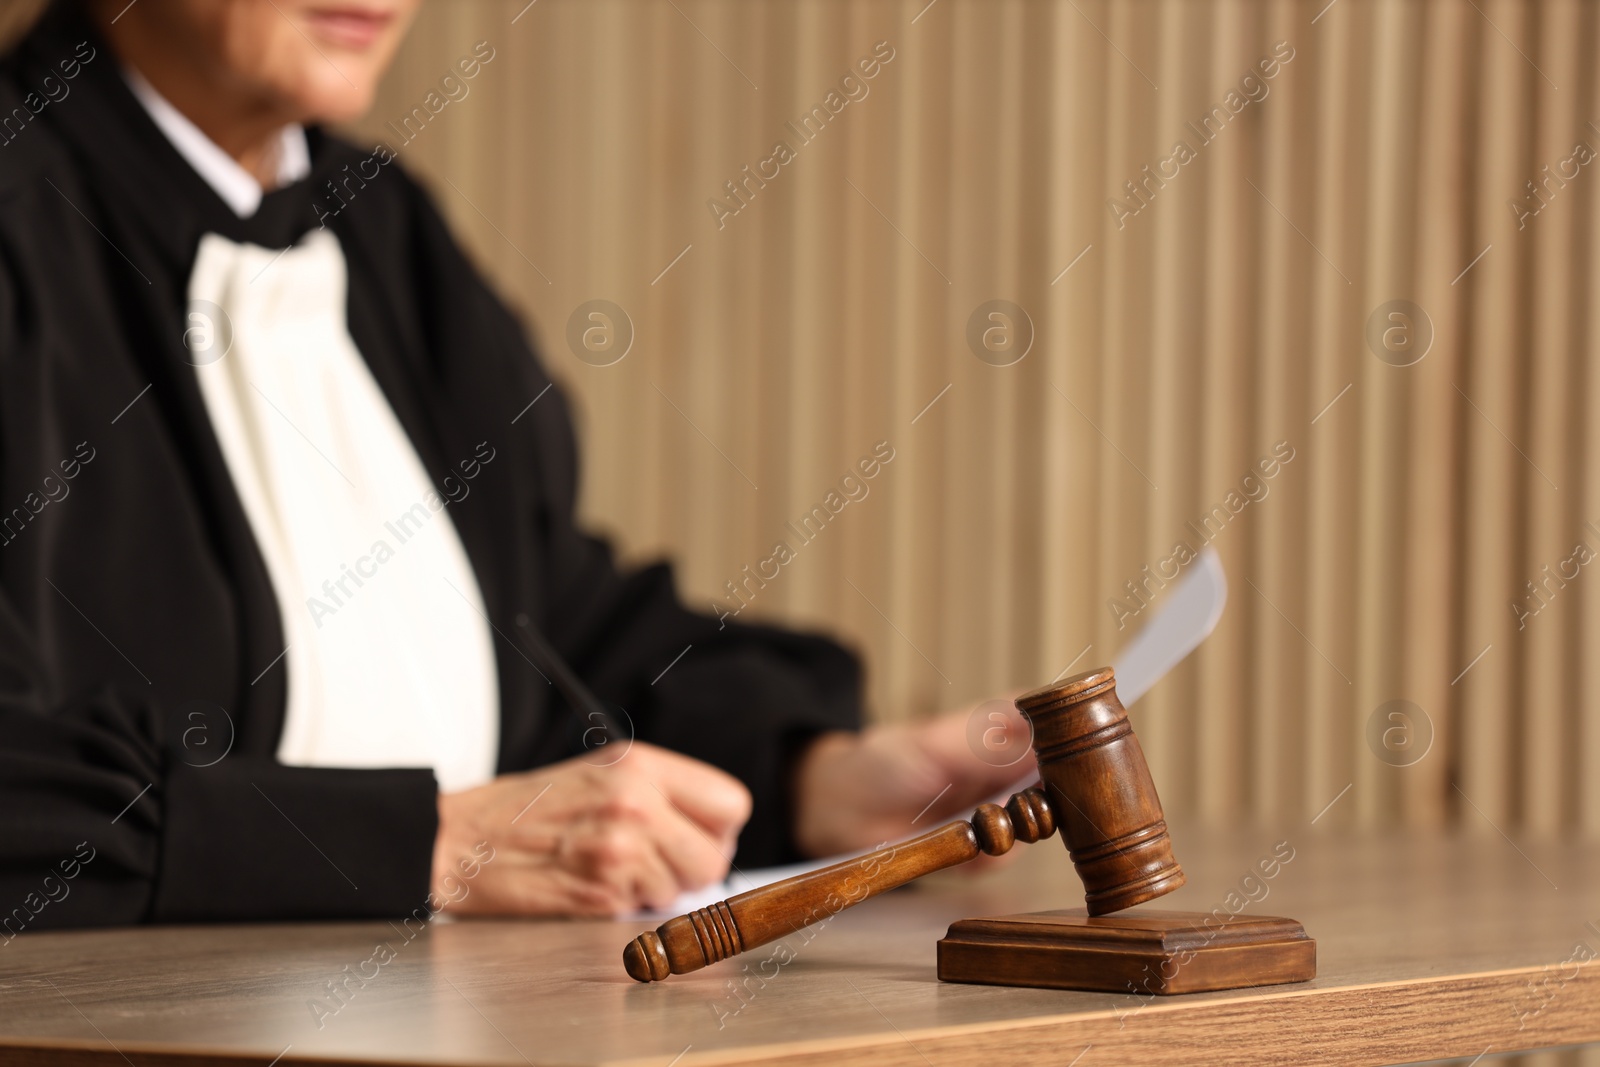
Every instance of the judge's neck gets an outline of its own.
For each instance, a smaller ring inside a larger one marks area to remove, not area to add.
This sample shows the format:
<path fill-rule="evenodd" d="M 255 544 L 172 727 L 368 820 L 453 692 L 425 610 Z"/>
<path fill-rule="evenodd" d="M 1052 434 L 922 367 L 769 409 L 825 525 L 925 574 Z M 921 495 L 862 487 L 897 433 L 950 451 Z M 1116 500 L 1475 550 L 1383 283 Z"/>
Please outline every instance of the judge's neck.
<path fill-rule="evenodd" d="M 278 105 L 231 82 L 226 71 L 214 64 L 196 63 L 191 49 L 133 18 L 108 22 L 102 18 L 99 27 L 122 63 L 136 70 L 165 98 L 262 185 L 265 190 L 277 185 L 281 130 L 298 119 Z"/>

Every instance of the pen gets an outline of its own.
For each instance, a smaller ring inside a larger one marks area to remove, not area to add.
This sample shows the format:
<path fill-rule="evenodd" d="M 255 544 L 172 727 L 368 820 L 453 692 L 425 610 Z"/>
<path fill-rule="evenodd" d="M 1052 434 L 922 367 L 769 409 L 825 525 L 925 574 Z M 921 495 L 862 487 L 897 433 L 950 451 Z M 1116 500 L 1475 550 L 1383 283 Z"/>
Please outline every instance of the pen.
<path fill-rule="evenodd" d="M 536 667 L 552 683 L 583 722 L 596 724 L 606 737 L 602 745 L 613 740 L 631 739 L 630 735 L 624 733 L 602 703 L 567 664 L 556 651 L 530 623 L 519 621 Z M 580 737 L 580 746 L 586 750 L 592 747 L 581 739 L 589 736 L 587 728 Z"/>

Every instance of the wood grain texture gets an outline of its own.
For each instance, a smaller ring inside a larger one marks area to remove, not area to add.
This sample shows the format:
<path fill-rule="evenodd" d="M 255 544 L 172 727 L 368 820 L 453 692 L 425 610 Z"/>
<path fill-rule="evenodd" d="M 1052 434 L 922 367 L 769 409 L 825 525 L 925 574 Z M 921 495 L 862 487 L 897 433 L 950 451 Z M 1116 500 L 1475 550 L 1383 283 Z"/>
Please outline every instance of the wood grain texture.
<path fill-rule="evenodd" d="M 1085 888 L 1085 902 L 1090 915 L 1108 914 L 1167 894 L 1184 885 L 1185 875 L 1176 859 L 1155 784 L 1128 716 L 1117 695 L 1113 669 L 1098 668 L 1020 695 L 1015 704 L 1029 720 L 1037 765 L 1054 819 Z"/>
<path fill-rule="evenodd" d="M 1316 976 L 1315 944 L 1298 921 L 1276 916 L 1216 916 L 1211 913 L 1143 909 L 1107 916 L 1090 916 L 1082 909 L 1057 910 L 958 920 L 938 943 L 937 974 L 942 981 L 1162 996 L 1304 982 Z"/>
<path fill-rule="evenodd" d="M 1177 829 L 1190 882 L 1161 905 L 1205 912 L 1245 901 L 1241 913 L 1294 915 L 1318 941 L 1319 976 L 1309 984 L 1146 1000 L 1134 996 L 943 984 L 934 977 L 935 942 L 957 918 L 1046 909 L 1076 899 L 1078 887 L 1066 855 L 1054 847 L 1022 850 L 1014 866 L 976 880 L 945 874 L 861 905 L 783 942 L 792 955 L 780 966 L 757 954 L 655 985 L 638 985 L 616 966 L 616 948 L 648 923 L 466 922 L 434 925 L 410 941 L 388 923 L 136 929 L 22 935 L 0 951 L 0 1063 L 63 1065 L 234 1063 L 307 1062 L 650 1065 L 761 1064 L 955 1065 L 979 1060 L 1063 1065 L 1092 1043 L 1082 1065 L 1296 1062 L 1378 1064 L 1455 1057 L 1600 1041 L 1600 967 L 1569 963 L 1578 944 L 1600 951 L 1593 886 L 1600 883 L 1600 848 L 1540 839 L 1480 839 L 1423 832 L 1361 838 L 1303 825 L 1281 831 Z M 331 1003 L 326 984 L 361 966 L 385 940 L 395 955 L 318 1025 L 310 1003 Z M 1262 859 L 1291 853 L 1270 877 L 1263 876 Z"/>

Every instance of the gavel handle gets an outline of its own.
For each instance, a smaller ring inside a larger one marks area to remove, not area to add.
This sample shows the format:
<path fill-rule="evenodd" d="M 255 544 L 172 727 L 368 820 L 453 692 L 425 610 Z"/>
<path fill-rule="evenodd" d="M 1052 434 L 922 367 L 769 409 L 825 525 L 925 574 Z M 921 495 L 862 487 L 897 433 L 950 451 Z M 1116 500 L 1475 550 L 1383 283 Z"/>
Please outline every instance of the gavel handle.
<path fill-rule="evenodd" d="M 992 804 L 980 805 L 970 820 L 954 822 L 916 838 L 823 869 L 761 887 L 673 919 L 635 938 L 623 951 L 626 973 L 640 982 L 660 981 L 670 974 L 684 974 L 770 942 L 832 916 L 846 908 L 932 872 L 963 863 L 982 853 L 997 855 L 1007 852 L 1017 839 L 1029 843 L 1049 837 L 1056 828 L 1043 791 L 1037 785 L 1013 796 L 1004 807 Z"/>

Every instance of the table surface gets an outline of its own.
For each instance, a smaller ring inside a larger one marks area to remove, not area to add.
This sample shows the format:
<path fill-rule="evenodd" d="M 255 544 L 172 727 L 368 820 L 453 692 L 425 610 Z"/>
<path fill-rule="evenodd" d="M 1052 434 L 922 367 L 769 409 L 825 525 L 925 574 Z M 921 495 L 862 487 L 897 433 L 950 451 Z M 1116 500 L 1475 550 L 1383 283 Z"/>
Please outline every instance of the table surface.
<path fill-rule="evenodd" d="M 1247 903 L 1245 912 L 1299 918 L 1319 945 L 1319 977 L 1307 984 L 1143 1000 L 1133 996 L 943 984 L 934 978 L 935 940 L 957 918 L 1081 905 L 1081 886 L 1054 840 L 1027 847 L 1013 865 L 974 878 L 954 871 L 840 914 L 811 937 L 791 936 L 792 960 L 764 948 L 697 973 L 644 987 L 625 977 L 619 953 L 647 923 L 492 921 L 436 922 L 408 940 L 389 922 L 162 927 L 24 934 L 0 949 L 0 1063 L 51 1063 L 317 1062 L 501 1064 L 875 1064 L 1045 1063 L 1086 1067 L 1156 1063 L 1399 1063 L 1600 1041 L 1600 968 L 1584 961 L 1600 952 L 1600 844 L 1415 833 L 1361 837 L 1304 826 L 1286 831 L 1174 829 L 1190 885 L 1154 906 L 1202 911 Z M 1245 881 L 1281 841 L 1294 853 L 1272 880 Z M 326 986 L 347 968 L 375 976 L 336 1002 Z M 729 980 L 749 978 L 737 995 Z"/>

